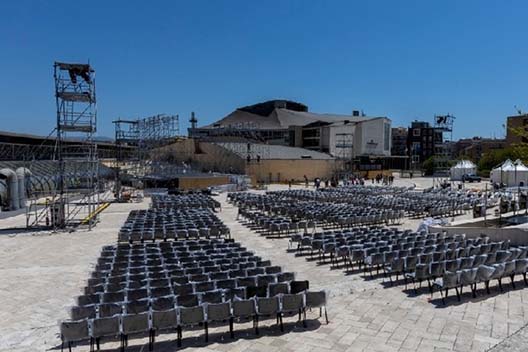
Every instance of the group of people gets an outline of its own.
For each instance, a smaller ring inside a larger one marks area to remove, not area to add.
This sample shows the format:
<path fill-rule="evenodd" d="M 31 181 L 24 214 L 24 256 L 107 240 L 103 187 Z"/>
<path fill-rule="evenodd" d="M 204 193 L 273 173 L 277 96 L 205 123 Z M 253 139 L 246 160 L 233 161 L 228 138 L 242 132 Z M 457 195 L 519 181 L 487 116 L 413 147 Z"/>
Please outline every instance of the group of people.
<path fill-rule="evenodd" d="M 394 176 L 392 175 L 383 175 L 382 173 L 378 173 L 373 179 L 372 177 L 372 183 L 387 185 L 392 185 L 394 181 Z"/>

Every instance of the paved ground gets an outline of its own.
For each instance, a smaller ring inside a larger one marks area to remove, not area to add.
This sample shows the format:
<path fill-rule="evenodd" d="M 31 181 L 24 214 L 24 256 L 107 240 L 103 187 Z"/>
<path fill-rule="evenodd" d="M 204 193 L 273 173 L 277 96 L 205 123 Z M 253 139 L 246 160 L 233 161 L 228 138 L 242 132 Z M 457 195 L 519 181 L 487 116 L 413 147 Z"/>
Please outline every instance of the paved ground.
<path fill-rule="evenodd" d="M 359 273 L 346 274 L 343 270 L 330 270 L 329 265 L 322 265 L 287 252 L 287 239 L 267 239 L 236 221 L 236 208 L 225 203 L 225 195 L 220 195 L 224 209 L 218 214 L 231 229 L 233 237 L 261 256 L 296 273 L 298 278 L 309 280 L 313 289 L 327 289 L 330 295 L 329 308 L 330 325 L 318 319 L 318 312 L 309 312 L 308 328 L 304 329 L 289 317 L 285 332 L 281 333 L 272 321 L 263 322 L 262 336 L 257 337 L 252 333 L 250 323 L 236 326 L 237 338 L 231 342 L 224 328 L 213 328 L 209 345 L 204 343 L 201 331 L 184 332 L 184 350 L 195 351 L 400 351 L 485 351 L 495 345 L 494 351 L 525 351 L 528 331 L 522 330 L 504 342 L 506 337 L 515 333 L 528 322 L 528 290 L 520 283 L 515 291 L 507 284 L 505 293 L 498 294 L 495 285 L 490 296 L 480 286 L 477 300 L 466 293 L 460 305 L 453 296 L 445 307 L 440 304 L 437 293 L 433 302 L 424 290 L 416 297 L 411 290 L 405 291 L 403 285 L 389 287 L 382 278 L 367 280 Z M 143 204 L 113 204 L 101 215 L 101 222 L 94 231 L 56 234 L 38 234 L 0 235 L 0 300 L 3 304 L 0 313 L 0 351 L 42 351 L 58 348 L 58 321 L 67 317 L 67 307 L 74 303 L 74 298 L 79 295 L 103 245 L 115 243 L 118 229 L 131 209 L 147 207 Z M 161 336 L 154 350 L 164 352 L 175 351 L 175 333 Z M 146 351 L 145 339 L 132 339 L 129 351 Z M 0 228 L 19 225 L 23 218 L 0 219 Z M 102 345 L 103 350 L 115 351 L 119 343 L 109 342 Z M 75 351 L 87 351 L 89 346 L 79 346 Z"/>

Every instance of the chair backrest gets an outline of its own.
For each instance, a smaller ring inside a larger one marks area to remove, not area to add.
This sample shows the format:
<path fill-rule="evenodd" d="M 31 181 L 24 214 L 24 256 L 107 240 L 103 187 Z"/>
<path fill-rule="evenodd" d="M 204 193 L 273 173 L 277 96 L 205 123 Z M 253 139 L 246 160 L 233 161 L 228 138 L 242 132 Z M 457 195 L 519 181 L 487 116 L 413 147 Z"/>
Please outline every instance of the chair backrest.
<path fill-rule="evenodd" d="M 299 281 L 295 281 L 295 280 L 290 282 L 290 290 L 291 294 L 294 294 L 299 293 L 305 291 L 309 289 L 309 281 L 307 280 Z"/>
<path fill-rule="evenodd" d="M 256 314 L 256 303 L 254 299 L 249 299 L 243 300 L 239 299 L 235 299 L 232 301 L 233 315 L 236 317 L 248 317 L 252 316 Z"/>
<path fill-rule="evenodd" d="M 117 336 L 120 331 L 119 316 L 116 315 L 111 317 L 97 318 L 92 320 L 92 330 L 91 328 L 92 337 L 97 338 L 105 336 Z"/>
<path fill-rule="evenodd" d="M 305 302 L 304 293 L 300 293 L 296 294 L 287 294 L 281 295 L 281 303 L 282 303 L 281 307 L 283 312 L 291 312 L 298 311 L 304 308 Z"/>
<path fill-rule="evenodd" d="M 273 283 L 268 285 L 268 294 L 271 298 L 272 297 L 278 294 L 289 294 L 289 284 L 284 282 L 280 282 L 278 283 Z"/>
<path fill-rule="evenodd" d="M 66 321 L 62 322 L 60 327 L 61 335 L 63 341 L 68 342 L 74 342 L 83 340 L 88 339 L 89 335 L 89 329 L 88 320 L 84 319 L 77 321 Z"/>
<path fill-rule="evenodd" d="M 152 326 L 154 330 L 157 330 L 173 328 L 177 326 L 177 309 L 168 309 L 170 310 L 158 311 L 152 311 Z"/>
<path fill-rule="evenodd" d="M 305 292 L 306 307 L 315 308 L 319 307 L 326 306 L 327 302 L 327 296 L 326 291 L 309 291 L 309 290 Z"/>
<path fill-rule="evenodd" d="M 122 310 L 122 308 L 120 304 L 114 303 L 103 303 L 98 306 L 99 312 L 99 317 L 103 318 L 104 317 L 108 317 L 113 316 L 117 314 L 121 314 Z"/>
<path fill-rule="evenodd" d="M 279 313 L 280 309 L 279 296 L 274 296 L 276 297 L 264 298 L 260 298 L 258 297 L 256 298 L 257 308 L 259 315 L 270 315 Z"/>
<path fill-rule="evenodd" d="M 208 321 L 223 321 L 228 320 L 231 316 L 231 303 L 229 302 L 223 302 L 225 303 L 211 304 L 207 304 L 206 308 L 207 314 L 206 316 Z"/>
<path fill-rule="evenodd" d="M 164 311 L 172 309 L 175 307 L 175 297 L 173 296 L 165 296 L 167 297 L 162 297 L 156 298 L 151 301 L 151 304 L 152 310 L 157 311 Z"/>
<path fill-rule="evenodd" d="M 446 271 L 443 275 L 442 284 L 443 282 L 443 288 L 454 288 L 458 286 L 459 284 L 459 279 L 460 273 L 456 271 Z"/>
<path fill-rule="evenodd" d="M 195 294 L 191 294 L 187 295 L 182 295 L 178 296 L 176 301 L 178 307 L 191 307 L 198 306 L 199 302 L 198 296 Z"/>
<path fill-rule="evenodd" d="M 150 302 L 149 299 L 141 299 L 143 300 L 139 300 L 128 302 L 125 304 L 125 308 L 126 314 L 136 314 L 148 311 Z"/>
<path fill-rule="evenodd" d="M 221 290 L 215 290 L 217 291 L 212 291 L 206 292 L 200 295 L 200 299 L 202 303 L 211 303 L 215 304 L 224 302 L 223 301 L 223 294 Z"/>
<path fill-rule="evenodd" d="M 72 307 L 70 313 L 71 319 L 75 321 L 77 320 L 88 319 L 92 319 L 96 317 L 96 306 L 94 305 L 90 305 L 86 306 L 76 306 Z"/>
<path fill-rule="evenodd" d="M 204 310 L 203 306 L 199 306 L 189 307 L 179 307 L 179 325 L 196 325 L 205 321 L 205 317 Z"/>

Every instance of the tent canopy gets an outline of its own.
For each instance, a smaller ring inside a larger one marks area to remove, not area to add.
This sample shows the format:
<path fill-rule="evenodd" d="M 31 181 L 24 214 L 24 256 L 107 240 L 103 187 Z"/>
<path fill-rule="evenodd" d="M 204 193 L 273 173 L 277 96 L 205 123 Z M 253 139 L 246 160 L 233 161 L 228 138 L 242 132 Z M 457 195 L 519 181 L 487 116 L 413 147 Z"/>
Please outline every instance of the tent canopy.
<path fill-rule="evenodd" d="M 528 168 L 523 164 L 521 160 L 517 160 L 514 162 L 508 159 L 504 163 L 497 167 L 492 170 L 490 175 L 492 182 L 500 183 L 504 183 L 507 187 L 515 187 L 521 184 L 528 185 Z"/>
<path fill-rule="evenodd" d="M 452 180 L 462 180 L 464 175 L 473 174 L 477 173 L 476 172 L 476 165 L 472 162 L 468 160 L 461 160 L 455 165 L 450 169 L 451 179 Z"/>

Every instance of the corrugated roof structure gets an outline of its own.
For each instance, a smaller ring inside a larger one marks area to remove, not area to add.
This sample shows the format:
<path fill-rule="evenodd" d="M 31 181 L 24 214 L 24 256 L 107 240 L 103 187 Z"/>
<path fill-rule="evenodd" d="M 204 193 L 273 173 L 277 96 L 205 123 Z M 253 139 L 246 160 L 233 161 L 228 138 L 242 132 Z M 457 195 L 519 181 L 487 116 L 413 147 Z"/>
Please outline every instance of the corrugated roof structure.
<path fill-rule="evenodd" d="M 251 156 L 259 155 L 261 159 L 276 160 L 293 160 L 302 159 L 325 160 L 331 160 L 335 158 L 327 154 L 301 148 L 276 145 L 249 143 L 249 148 Z M 247 157 L 248 143 L 213 143 L 243 158 Z"/>
<path fill-rule="evenodd" d="M 291 126 L 302 126 L 319 121 L 331 123 L 348 121 L 351 122 L 359 122 L 371 119 L 373 117 L 332 114 L 320 114 L 307 111 L 307 107 L 299 103 L 290 102 L 281 100 L 275 100 L 250 106 L 241 108 L 234 111 L 216 122 L 200 128 L 220 128 L 225 127 L 229 128 L 252 129 L 284 130 Z"/>

